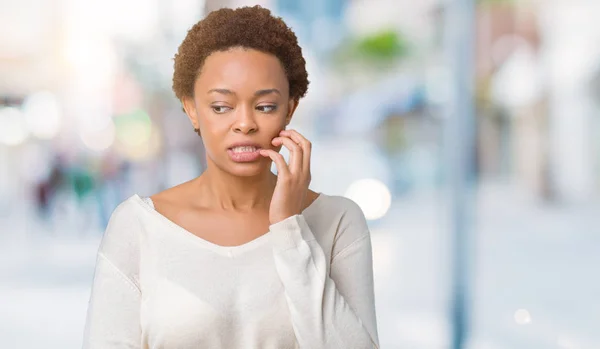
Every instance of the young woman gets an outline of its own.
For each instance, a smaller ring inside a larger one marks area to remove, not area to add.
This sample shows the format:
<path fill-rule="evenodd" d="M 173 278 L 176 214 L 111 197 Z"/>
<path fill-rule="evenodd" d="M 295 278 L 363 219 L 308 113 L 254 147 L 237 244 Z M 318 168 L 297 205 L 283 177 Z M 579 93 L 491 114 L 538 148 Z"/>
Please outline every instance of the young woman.
<path fill-rule="evenodd" d="M 120 204 L 113 213 L 100 245 L 84 333 L 84 348 L 174 348 L 307 348 L 379 348 L 374 302 L 371 240 L 365 218 L 359 207 L 347 198 L 309 191 L 311 143 L 297 131 L 286 129 L 308 85 L 305 61 L 295 35 L 280 18 L 273 17 L 267 9 L 256 7 L 216 10 L 191 28 L 175 56 L 173 86 L 195 131 L 201 136 L 206 150 L 207 168 L 199 177 L 149 197 L 132 196 Z M 289 165 L 278 152 L 283 145 L 290 150 Z M 277 176 L 270 171 L 272 161 L 277 165 Z"/>

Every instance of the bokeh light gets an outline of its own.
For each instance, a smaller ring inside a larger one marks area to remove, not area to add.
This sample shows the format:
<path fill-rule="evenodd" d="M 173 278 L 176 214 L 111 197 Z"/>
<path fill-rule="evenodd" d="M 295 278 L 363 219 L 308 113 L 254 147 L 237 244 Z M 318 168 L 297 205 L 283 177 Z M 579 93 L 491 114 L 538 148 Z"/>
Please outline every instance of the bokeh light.
<path fill-rule="evenodd" d="M 31 95 L 24 101 L 23 108 L 24 117 L 31 134 L 41 139 L 50 139 L 55 137 L 60 130 L 62 115 L 60 104 L 56 97 L 51 92 L 43 91 Z"/>
<path fill-rule="evenodd" d="M 85 129 L 80 132 L 80 136 L 82 141 L 86 147 L 94 151 L 103 151 L 109 148 L 114 143 L 116 136 L 116 131 L 115 126 L 113 122 L 108 122 L 104 128 L 98 129 Z"/>
<path fill-rule="evenodd" d="M 142 138 L 143 141 L 133 142 L 124 142 L 118 141 L 115 145 L 117 152 L 129 160 L 138 161 L 142 161 L 151 159 L 157 155 L 161 148 L 163 143 L 160 131 L 156 128 L 150 125 L 150 129 L 146 130 L 142 128 L 144 132 L 148 132 L 148 135 Z M 142 137 L 137 134 L 138 140 Z"/>
<path fill-rule="evenodd" d="M 526 309 L 519 309 L 515 312 L 514 316 L 515 322 L 520 325 L 525 325 L 531 323 L 532 319 L 530 314 L 528 310 Z"/>
<path fill-rule="evenodd" d="M 25 122 L 22 111 L 20 109 L 13 107 L 0 108 L 0 142 L 6 145 L 15 146 L 24 142 L 29 137 L 29 131 Z"/>
<path fill-rule="evenodd" d="M 361 208 L 367 219 L 372 220 L 383 218 L 391 206 L 391 193 L 385 184 L 378 180 L 374 179 L 363 179 L 353 182 L 344 195 L 356 202 Z"/>
<path fill-rule="evenodd" d="M 139 109 L 130 113 L 118 116 L 115 118 L 115 122 L 117 129 L 117 139 L 127 147 L 138 147 L 147 144 L 150 138 L 152 130 L 152 123 L 148 113 L 143 110 Z"/>

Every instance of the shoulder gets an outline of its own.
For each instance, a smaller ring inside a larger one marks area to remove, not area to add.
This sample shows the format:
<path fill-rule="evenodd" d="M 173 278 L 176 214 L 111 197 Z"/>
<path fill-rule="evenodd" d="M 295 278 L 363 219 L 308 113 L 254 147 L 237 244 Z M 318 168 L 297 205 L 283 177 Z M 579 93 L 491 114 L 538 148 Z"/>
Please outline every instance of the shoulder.
<path fill-rule="evenodd" d="M 141 205 L 141 198 L 136 194 L 119 203 L 112 213 L 107 226 L 102 237 L 98 251 L 98 257 L 102 257 L 133 282 L 135 286 L 139 288 L 139 280 L 138 276 L 141 244 L 141 234 L 140 215 L 143 209 Z"/>
<path fill-rule="evenodd" d="M 341 248 L 357 240 L 369 236 L 369 230 L 366 218 L 362 210 L 358 204 L 347 197 L 334 195 L 327 195 L 322 193 L 315 205 L 311 215 L 311 219 L 318 228 L 330 232 L 333 236 L 333 242 L 336 248 Z"/>
<path fill-rule="evenodd" d="M 325 212 L 330 215 L 338 216 L 341 220 L 356 223 L 366 222 L 365 216 L 359 205 L 354 201 L 347 197 L 335 195 L 327 195 L 322 193 L 318 200 L 321 200 L 319 207 L 319 211 Z"/>
<path fill-rule="evenodd" d="M 140 222 L 140 217 L 143 201 L 136 193 L 118 204 L 112 212 L 101 241 L 99 252 L 110 258 L 125 253 L 137 244 L 139 240 Z"/>
<path fill-rule="evenodd" d="M 110 215 L 108 223 L 105 230 L 105 235 L 110 231 L 123 226 L 129 226 L 139 219 L 140 205 L 143 201 L 141 197 L 137 194 L 133 194 L 125 200 L 120 202 L 113 210 Z"/>
<path fill-rule="evenodd" d="M 121 202 L 116 206 L 111 215 L 111 220 L 129 218 L 131 218 L 131 213 L 135 212 L 139 207 L 140 202 L 143 202 L 143 199 L 137 194 L 133 194 L 126 199 Z"/>
<path fill-rule="evenodd" d="M 338 209 L 348 213 L 362 215 L 362 210 L 356 202 L 351 199 L 344 196 L 332 195 L 326 195 L 326 198 L 330 201 L 333 206 L 338 208 Z"/>

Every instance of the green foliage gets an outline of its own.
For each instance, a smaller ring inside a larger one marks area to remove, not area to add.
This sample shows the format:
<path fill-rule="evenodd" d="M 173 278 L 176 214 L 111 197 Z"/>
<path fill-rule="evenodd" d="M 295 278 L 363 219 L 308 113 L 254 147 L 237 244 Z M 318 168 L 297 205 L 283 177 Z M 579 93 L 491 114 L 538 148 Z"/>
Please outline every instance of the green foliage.
<path fill-rule="evenodd" d="M 393 29 L 387 29 L 370 35 L 358 37 L 350 37 L 339 47 L 333 52 L 332 59 L 335 65 L 339 68 L 346 66 L 352 66 L 355 64 L 365 64 L 372 66 L 383 67 L 393 65 L 408 55 L 410 50 L 408 41 L 397 31 Z"/>
<path fill-rule="evenodd" d="M 355 48 L 358 53 L 367 57 L 377 59 L 396 59 L 404 55 L 407 50 L 407 42 L 395 31 L 391 30 L 387 30 L 373 35 L 358 39 L 355 44 Z"/>

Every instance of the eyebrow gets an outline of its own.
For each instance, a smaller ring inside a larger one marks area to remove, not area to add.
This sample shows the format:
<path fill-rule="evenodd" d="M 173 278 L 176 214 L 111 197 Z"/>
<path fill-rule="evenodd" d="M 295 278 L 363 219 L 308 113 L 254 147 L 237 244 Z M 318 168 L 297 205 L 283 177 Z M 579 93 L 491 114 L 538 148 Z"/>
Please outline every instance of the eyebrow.
<path fill-rule="evenodd" d="M 227 89 L 215 88 L 217 89 L 212 89 L 207 92 L 208 94 L 213 93 L 218 93 L 228 95 L 234 95 L 236 94 L 232 91 Z"/>
<path fill-rule="evenodd" d="M 265 89 L 256 91 L 254 95 L 258 97 L 258 96 L 262 96 L 267 95 L 273 93 L 280 95 L 281 95 L 280 91 L 274 88 L 272 89 Z"/>
<path fill-rule="evenodd" d="M 280 95 L 281 95 L 281 92 L 277 89 L 273 88 L 271 89 L 264 89 L 256 91 L 254 94 L 256 97 L 267 95 L 273 93 Z M 235 95 L 235 92 L 232 91 L 227 89 L 217 88 L 216 89 L 212 89 L 208 91 L 209 95 L 211 93 L 218 93 L 226 95 Z"/>

